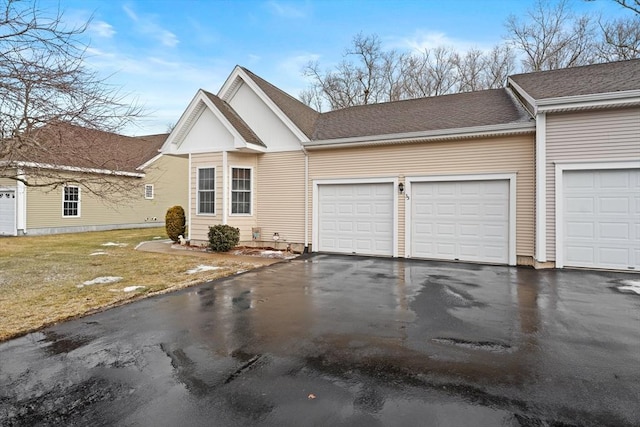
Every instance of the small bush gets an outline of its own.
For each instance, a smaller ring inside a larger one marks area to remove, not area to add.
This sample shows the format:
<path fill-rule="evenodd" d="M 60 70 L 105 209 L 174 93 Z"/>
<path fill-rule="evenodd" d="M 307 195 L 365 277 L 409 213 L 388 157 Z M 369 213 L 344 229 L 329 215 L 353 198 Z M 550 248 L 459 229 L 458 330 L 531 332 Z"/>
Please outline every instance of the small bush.
<path fill-rule="evenodd" d="M 226 225 L 216 225 L 209 227 L 208 233 L 209 241 L 209 245 L 212 250 L 216 252 L 224 252 L 228 251 L 237 245 L 239 241 L 240 233 L 240 229 Z"/>
<path fill-rule="evenodd" d="M 165 226 L 168 237 L 173 241 L 176 242 L 180 239 L 177 237 L 181 235 L 183 236 L 185 235 L 186 227 L 186 222 L 185 213 L 184 209 L 180 206 L 173 206 L 167 210 L 165 218 Z"/>

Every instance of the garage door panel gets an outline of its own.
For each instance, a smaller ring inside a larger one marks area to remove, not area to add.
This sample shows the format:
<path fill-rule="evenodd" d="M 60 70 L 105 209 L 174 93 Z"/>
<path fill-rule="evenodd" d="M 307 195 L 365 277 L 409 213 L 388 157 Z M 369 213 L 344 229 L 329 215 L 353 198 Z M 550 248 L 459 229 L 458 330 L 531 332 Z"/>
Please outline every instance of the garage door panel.
<path fill-rule="evenodd" d="M 561 215 L 563 264 L 567 266 L 618 269 L 640 269 L 640 257 L 638 256 L 640 244 L 640 228 L 638 224 L 640 216 L 640 169 L 620 169 L 618 170 L 598 170 L 564 171 L 562 189 L 563 208 Z"/>
<path fill-rule="evenodd" d="M 318 185 L 319 218 L 318 223 L 318 250 L 332 252 L 369 254 L 370 255 L 393 255 L 393 211 L 395 191 L 392 183 L 375 183 L 373 184 L 322 184 Z"/>
<path fill-rule="evenodd" d="M 477 181 L 425 182 L 412 183 L 410 229 L 411 256 L 415 257 L 505 263 L 509 263 L 509 180 L 479 180 Z"/>

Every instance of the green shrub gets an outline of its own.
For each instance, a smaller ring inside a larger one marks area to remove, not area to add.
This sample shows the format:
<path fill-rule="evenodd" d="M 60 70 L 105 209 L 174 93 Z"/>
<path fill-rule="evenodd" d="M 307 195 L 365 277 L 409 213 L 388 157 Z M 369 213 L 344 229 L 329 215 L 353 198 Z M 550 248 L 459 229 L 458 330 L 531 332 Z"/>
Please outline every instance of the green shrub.
<path fill-rule="evenodd" d="M 180 206 L 173 206 L 167 210 L 165 218 L 165 226 L 168 237 L 173 241 L 176 242 L 179 240 L 179 235 L 185 236 L 186 226 L 186 222 L 185 213 L 184 209 Z"/>
<path fill-rule="evenodd" d="M 209 241 L 209 245 L 212 250 L 216 252 L 224 252 L 228 251 L 237 245 L 239 241 L 240 233 L 240 229 L 226 225 L 216 225 L 209 227 L 208 233 Z"/>

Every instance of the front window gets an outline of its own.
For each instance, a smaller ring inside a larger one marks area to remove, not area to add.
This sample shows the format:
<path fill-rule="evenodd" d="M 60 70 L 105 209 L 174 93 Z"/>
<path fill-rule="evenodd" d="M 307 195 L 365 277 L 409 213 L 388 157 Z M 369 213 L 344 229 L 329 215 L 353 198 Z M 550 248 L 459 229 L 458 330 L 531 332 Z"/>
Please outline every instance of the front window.
<path fill-rule="evenodd" d="M 80 188 L 76 186 L 65 186 L 63 194 L 63 217 L 78 217 L 80 213 Z"/>
<path fill-rule="evenodd" d="M 245 168 L 234 168 L 232 169 L 231 214 L 251 214 L 251 169 Z"/>
<path fill-rule="evenodd" d="M 198 176 L 197 183 L 198 187 L 197 192 L 197 214 L 215 214 L 215 168 L 202 168 L 198 170 Z"/>

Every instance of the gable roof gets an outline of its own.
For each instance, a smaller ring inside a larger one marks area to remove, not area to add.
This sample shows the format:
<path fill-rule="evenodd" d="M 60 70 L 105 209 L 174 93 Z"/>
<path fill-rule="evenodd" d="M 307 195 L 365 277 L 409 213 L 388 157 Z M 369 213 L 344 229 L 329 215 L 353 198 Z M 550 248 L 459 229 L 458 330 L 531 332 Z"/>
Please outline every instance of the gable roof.
<path fill-rule="evenodd" d="M 98 172 L 122 172 L 140 174 L 139 167 L 159 154 L 159 150 L 167 136 L 163 134 L 135 137 L 130 137 L 104 131 L 86 128 L 66 123 L 49 124 L 38 130 L 34 137 L 37 144 L 28 144 L 16 152 L 11 160 L 25 164 L 61 168 L 90 170 Z"/>
<path fill-rule="evenodd" d="M 295 125 L 310 139 L 313 134 L 315 125 L 320 113 L 263 79 L 244 67 L 238 67 L 243 71 L 255 82 L 258 86 Z"/>
<path fill-rule="evenodd" d="M 640 90 L 640 59 L 629 60 L 562 69 L 521 74 L 510 76 L 509 80 L 515 83 L 521 88 L 532 98 L 538 100 L 542 99 L 627 91 Z"/>
<path fill-rule="evenodd" d="M 228 103 L 217 96 L 207 91 L 201 89 L 202 92 L 208 97 L 236 131 L 244 138 L 246 142 L 266 147 L 266 146 L 246 123 Z"/>
<path fill-rule="evenodd" d="M 506 89 L 495 89 L 471 92 L 351 107 L 324 113 L 319 117 L 312 140 L 319 140 L 364 137 L 378 135 L 427 132 L 431 131 L 486 127 L 494 125 L 529 123 L 531 118 L 524 109 L 520 108 Z"/>

